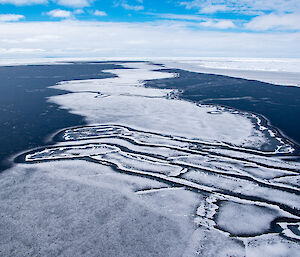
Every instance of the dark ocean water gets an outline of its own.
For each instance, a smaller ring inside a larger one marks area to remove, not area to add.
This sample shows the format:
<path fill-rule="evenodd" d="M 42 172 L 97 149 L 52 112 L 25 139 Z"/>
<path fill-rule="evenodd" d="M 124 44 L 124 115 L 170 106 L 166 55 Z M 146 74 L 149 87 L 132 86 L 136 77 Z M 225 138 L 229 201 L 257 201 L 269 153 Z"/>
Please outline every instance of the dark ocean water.
<path fill-rule="evenodd" d="M 226 106 L 240 110 L 255 113 L 262 115 L 270 121 L 272 125 L 279 129 L 286 136 L 299 145 L 300 141 L 300 88 L 291 86 L 279 86 L 257 81 L 229 77 L 220 75 L 204 74 L 172 69 L 166 72 L 175 72 L 179 74 L 179 78 L 162 79 L 155 81 L 149 81 L 146 85 L 151 87 L 170 88 L 182 90 L 181 98 L 205 104 L 216 104 Z"/>
<path fill-rule="evenodd" d="M 114 77 L 115 75 L 103 72 L 106 69 L 123 68 L 117 65 L 101 63 L 72 63 L 64 65 L 51 65 L 0 67 L 0 171 L 9 167 L 11 165 L 5 160 L 9 157 L 21 151 L 40 146 L 45 145 L 45 138 L 56 131 L 66 127 L 84 124 L 83 118 L 69 113 L 65 110 L 59 109 L 57 105 L 47 102 L 46 98 L 53 95 L 64 94 L 65 92 L 58 90 L 47 88 L 61 81 L 79 79 L 97 79 L 101 78 Z"/>

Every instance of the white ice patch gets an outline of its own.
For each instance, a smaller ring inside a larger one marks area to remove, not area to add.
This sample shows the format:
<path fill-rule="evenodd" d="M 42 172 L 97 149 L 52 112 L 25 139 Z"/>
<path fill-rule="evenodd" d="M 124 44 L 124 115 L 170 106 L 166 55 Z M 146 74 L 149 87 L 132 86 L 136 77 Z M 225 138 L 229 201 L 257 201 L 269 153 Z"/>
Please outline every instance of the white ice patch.
<path fill-rule="evenodd" d="M 172 90 L 145 88 L 142 81 L 148 79 L 157 79 L 173 77 L 175 74 L 166 73 L 151 70 L 158 68 L 154 66 L 144 63 L 130 63 L 125 66 L 136 69 L 118 70 L 112 70 L 111 72 L 117 74 L 119 78 L 113 78 L 97 80 L 63 82 L 54 88 L 70 91 L 72 93 L 51 97 L 49 100 L 74 113 L 84 116 L 90 124 L 100 123 L 101 124 L 109 123 L 120 124 L 155 132 L 200 139 L 209 142 L 224 142 L 241 146 L 259 148 L 266 140 L 262 132 L 254 128 L 253 121 L 246 116 L 219 109 L 218 107 L 202 105 L 198 106 L 190 102 L 173 99 L 166 97 Z M 100 98 L 96 97 L 100 93 L 108 97 Z M 217 110 L 220 115 L 213 115 Z"/>
<path fill-rule="evenodd" d="M 291 175 L 293 176 L 287 176 L 276 178 L 273 179 L 274 182 L 279 183 L 295 186 L 294 187 L 300 188 L 300 175 L 293 175 L 295 176 Z"/>
<path fill-rule="evenodd" d="M 72 256 L 76 257 L 89 256 L 109 256 L 121 257 L 130 256 L 160 256 L 181 257 L 193 230 L 193 225 L 190 215 L 193 211 L 200 195 L 188 191 L 158 192 L 151 198 L 135 194 L 135 191 L 141 191 L 156 188 L 165 188 L 169 185 L 145 178 L 117 173 L 107 166 L 79 161 L 73 161 L 49 162 L 26 165 L 18 165 L 0 175 L 0 183 L 1 189 L 0 196 L 1 214 L 0 231 L 0 256 Z M 160 208 L 164 202 L 165 209 Z"/>
<path fill-rule="evenodd" d="M 40 152 L 32 154 L 28 154 L 26 157 L 26 161 L 52 160 L 58 159 L 73 158 L 85 157 L 87 156 L 102 155 L 111 153 L 119 151 L 119 149 L 115 147 L 102 144 L 103 145 L 95 144 L 89 144 L 80 146 L 64 147 L 55 147 L 48 149 L 46 149 Z"/>
<path fill-rule="evenodd" d="M 228 202 L 222 202 L 218 212 L 217 219 L 216 223 L 221 229 L 228 232 L 232 235 L 238 236 L 239 235 L 263 234 L 265 232 L 270 228 L 271 222 L 280 215 L 277 211 L 264 207 L 247 204 L 243 204 L 231 202 L 227 201 Z"/>
<path fill-rule="evenodd" d="M 210 257 L 241 257 L 246 256 L 245 251 L 243 244 L 239 241 L 233 238 L 228 237 L 222 234 L 217 231 L 200 227 L 195 231 L 190 240 L 187 248 L 183 256 L 186 257 L 197 257 L 201 256 Z"/>
<path fill-rule="evenodd" d="M 246 257 L 264 257 L 268 256 L 277 257 L 290 257 L 299 256 L 300 248 L 300 247 L 299 243 L 293 242 L 286 239 L 282 238 L 277 235 L 273 234 L 266 234 L 268 235 L 263 235 L 249 240 L 245 240 L 246 250 Z"/>

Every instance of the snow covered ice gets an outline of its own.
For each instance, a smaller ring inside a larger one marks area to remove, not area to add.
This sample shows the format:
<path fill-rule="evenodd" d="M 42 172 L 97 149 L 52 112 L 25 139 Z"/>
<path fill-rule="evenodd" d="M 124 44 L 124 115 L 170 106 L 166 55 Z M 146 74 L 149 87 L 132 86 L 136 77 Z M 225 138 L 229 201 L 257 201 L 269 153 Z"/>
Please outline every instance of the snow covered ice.
<path fill-rule="evenodd" d="M 125 63 L 126 69 L 109 70 L 119 77 L 106 79 L 62 82 L 52 87 L 69 92 L 48 99 L 73 113 L 82 115 L 89 125 L 61 130 L 54 136 L 55 144 L 25 152 L 16 159 L 20 162 L 0 175 L 1 255 L 8 256 L 138 256 L 294 256 L 300 251 L 299 238 L 299 187 L 295 181 L 299 181 L 300 164 L 282 159 L 278 155 L 278 149 L 283 149 L 281 153 L 292 154 L 294 146 L 288 145 L 274 133 L 265 133 L 260 127 L 258 118 L 251 114 L 217 106 L 201 105 L 171 97 L 178 92 L 171 89 L 155 89 L 145 87 L 143 81 L 175 77 L 176 74 L 159 71 L 157 66 L 146 63 Z M 268 146 L 268 151 L 262 151 L 261 146 L 276 141 Z"/>
<path fill-rule="evenodd" d="M 298 58 L 258 58 L 185 58 L 174 58 L 176 59 L 162 60 L 166 67 L 174 68 L 203 73 L 224 75 L 234 77 L 260 81 L 270 83 L 277 85 L 295 86 L 300 87 L 300 59 Z"/>

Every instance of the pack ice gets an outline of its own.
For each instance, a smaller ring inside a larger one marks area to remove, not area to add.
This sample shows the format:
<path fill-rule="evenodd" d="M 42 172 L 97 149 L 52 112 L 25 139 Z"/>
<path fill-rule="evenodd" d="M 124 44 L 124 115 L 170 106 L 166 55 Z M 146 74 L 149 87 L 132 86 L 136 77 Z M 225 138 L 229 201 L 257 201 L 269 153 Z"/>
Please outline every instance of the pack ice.
<path fill-rule="evenodd" d="M 258 116 L 218 106 L 202 105 L 180 100 L 180 93 L 170 89 L 154 89 L 144 87 L 144 81 L 173 77 L 178 75 L 160 70 L 158 66 L 148 63 L 123 63 L 124 69 L 108 70 L 118 76 L 116 78 L 62 82 L 53 87 L 69 92 L 48 99 L 73 113 L 81 115 L 88 121 L 86 126 L 70 128 L 59 131 L 53 138 L 54 144 L 26 152 L 16 158 L 18 164 L 0 175 L 0 215 L 0 256 L 7 256 L 204 256 L 208 257 L 223 256 L 296 256 L 300 249 L 300 221 L 299 180 L 300 164 L 289 160 L 293 158 L 293 146 L 286 143 L 274 129 L 262 127 Z"/>

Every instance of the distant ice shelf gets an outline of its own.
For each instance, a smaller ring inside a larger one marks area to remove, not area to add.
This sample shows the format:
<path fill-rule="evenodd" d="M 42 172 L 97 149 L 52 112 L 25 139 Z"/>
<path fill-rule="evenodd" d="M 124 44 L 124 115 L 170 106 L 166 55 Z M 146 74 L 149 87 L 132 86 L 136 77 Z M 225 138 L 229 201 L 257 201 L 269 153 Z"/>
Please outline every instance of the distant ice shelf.
<path fill-rule="evenodd" d="M 295 86 L 300 86 L 300 58 L 245 58 L 213 57 L 140 57 L 136 58 L 130 57 L 111 58 L 107 57 L 95 57 L 93 58 L 42 58 L 20 59 L 0 59 L 0 66 L 33 65 L 42 65 L 63 64 L 73 62 L 116 61 L 120 61 L 125 62 L 129 60 L 136 61 L 151 61 L 164 64 L 168 67 L 186 70 L 194 72 L 223 75 L 252 80 L 257 80 L 278 85 Z"/>
<path fill-rule="evenodd" d="M 265 82 L 277 85 L 296 86 L 300 87 L 300 59 L 288 59 L 280 58 L 276 59 L 266 58 L 176 58 L 172 59 L 159 61 L 164 64 L 166 67 L 186 70 L 194 72 L 223 75 L 240 78 Z"/>

